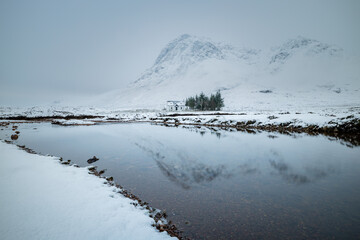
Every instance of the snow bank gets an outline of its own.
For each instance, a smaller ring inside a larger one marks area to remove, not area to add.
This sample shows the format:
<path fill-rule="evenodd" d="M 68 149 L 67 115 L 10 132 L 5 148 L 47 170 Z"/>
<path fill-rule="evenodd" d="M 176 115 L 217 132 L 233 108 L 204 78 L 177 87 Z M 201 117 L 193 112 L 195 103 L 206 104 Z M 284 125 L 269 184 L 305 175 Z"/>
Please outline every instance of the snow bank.
<path fill-rule="evenodd" d="M 56 119 L 58 120 L 54 120 L 53 119 L 52 124 L 64 125 L 64 126 L 81 125 L 95 125 L 95 122 L 87 120 L 72 120 L 60 119 Z"/>
<path fill-rule="evenodd" d="M 147 122 L 173 124 L 185 124 L 208 125 L 217 126 L 221 125 L 226 126 L 234 126 L 239 122 L 243 122 L 254 121 L 255 125 L 271 125 L 290 124 L 295 127 L 307 127 L 311 125 L 315 125 L 321 127 L 332 127 L 338 124 L 343 124 L 354 119 L 360 119 L 360 107 L 330 107 L 326 108 L 318 107 L 320 108 L 300 109 L 296 110 L 292 109 L 282 110 L 262 110 L 252 111 L 248 110 L 242 111 L 210 111 L 202 112 L 194 111 L 174 112 L 147 110 L 126 111 L 103 108 L 101 109 L 89 109 L 85 108 L 79 109 L 68 109 L 67 115 L 62 116 L 69 119 L 52 119 L 53 124 L 66 125 L 92 125 L 104 122 Z M 39 108 L 26 109 L 0 108 L 0 117 L 6 118 L 13 117 L 35 117 L 33 116 L 53 118 L 59 112 L 56 108 L 46 110 Z M 74 119 L 74 116 L 89 116 L 89 118 L 83 119 Z"/>
<path fill-rule="evenodd" d="M 354 119 L 360 119 L 360 113 L 358 108 L 348 109 L 337 109 L 327 109 L 317 112 L 282 112 L 274 111 L 252 112 L 241 113 L 237 112 L 171 112 L 159 114 L 157 117 L 148 117 L 153 122 L 159 123 L 174 124 L 176 123 L 181 124 L 192 124 L 214 126 L 235 126 L 239 122 L 246 122 L 250 121 L 256 126 L 272 124 L 270 125 L 279 125 L 287 123 L 290 123 L 294 126 L 306 127 L 311 125 L 315 125 L 321 127 L 329 127 L 338 124 L 343 124 Z"/>
<path fill-rule="evenodd" d="M 103 179 L 88 174 L 88 170 L 84 168 L 78 168 L 60 165 L 55 157 L 43 156 L 28 153 L 19 149 L 15 146 L 0 142 L 0 233 L 1 239 L 166 239 L 170 238 L 165 232 L 161 233 L 151 226 L 154 222 L 144 211 L 131 205 L 132 200 L 126 198 L 116 192 L 116 188 L 105 184 Z"/>

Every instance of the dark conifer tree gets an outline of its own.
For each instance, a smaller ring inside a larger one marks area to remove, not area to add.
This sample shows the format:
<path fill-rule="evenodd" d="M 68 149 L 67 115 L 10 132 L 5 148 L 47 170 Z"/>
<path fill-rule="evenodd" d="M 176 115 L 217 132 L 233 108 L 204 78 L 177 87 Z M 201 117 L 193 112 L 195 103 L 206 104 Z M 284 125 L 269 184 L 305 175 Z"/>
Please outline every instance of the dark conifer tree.
<path fill-rule="evenodd" d="M 223 106 L 224 108 L 224 102 L 222 97 L 220 91 L 217 91 L 215 95 L 213 94 L 210 95 L 210 99 L 208 96 L 206 96 L 202 91 L 199 96 L 197 95 L 194 97 L 190 97 L 186 99 L 186 101 L 185 105 L 189 107 L 191 109 L 202 110 L 200 111 L 209 110 L 220 110 Z"/>
<path fill-rule="evenodd" d="M 216 108 L 216 106 L 215 95 L 211 94 L 209 102 L 209 110 L 215 110 Z"/>
<path fill-rule="evenodd" d="M 216 92 L 215 98 L 216 108 L 216 110 L 220 110 L 223 106 L 224 108 L 224 102 L 222 96 L 221 98 L 221 94 L 219 90 Z"/>

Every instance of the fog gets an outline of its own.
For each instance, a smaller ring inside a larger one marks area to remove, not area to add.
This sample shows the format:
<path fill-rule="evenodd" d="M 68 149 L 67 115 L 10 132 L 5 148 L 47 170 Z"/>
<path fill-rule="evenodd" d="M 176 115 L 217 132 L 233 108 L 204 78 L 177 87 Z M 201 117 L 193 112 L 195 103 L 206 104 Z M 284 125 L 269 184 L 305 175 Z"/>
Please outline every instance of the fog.
<path fill-rule="evenodd" d="M 89 96 L 124 87 L 139 77 L 143 71 L 150 67 L 163 47 L 171 40 L 184 33 L 208 37 L 215 41 L 223 41 L 234 45 L 266 49 L 279 44 L 288 39 L 300 35 L 340 46 L 352 54 L 360 55 L 360 29 L 357 25 L 360 21 L 360 1 L 333 1 L 325 0 L 311 1 L 204 1 L 105 1 L 8 1 L 0 1 L 0 105 L 16 105 L 49 104 L 75 97 Z"/>

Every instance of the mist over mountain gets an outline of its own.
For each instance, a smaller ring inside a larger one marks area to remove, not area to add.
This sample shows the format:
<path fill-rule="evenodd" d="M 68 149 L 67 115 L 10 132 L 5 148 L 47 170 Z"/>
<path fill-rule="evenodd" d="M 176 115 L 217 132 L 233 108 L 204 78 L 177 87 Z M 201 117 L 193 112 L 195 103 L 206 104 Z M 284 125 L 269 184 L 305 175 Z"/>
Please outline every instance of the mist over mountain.
<path fill-rule="evenodd" d="M 220 90 L 225 100 L 225 109 L 230 110 L 257 109 L 279 109 L 287 107 L 304 107 L 321 106 L 325 107 L 336 106 L 349 106 L 359 104 L 360 86 L 359 60 L 349 58 L 341 47 L 332 45 L 308 38 L 298 36 L 270 49 L 239 48 L 228 44 L 215 42 L 210 39 L 184 34 L 169 42 L 162 50 L 152 66 L 142 74 L 125 89 L 112 91 L 102 95 L 96 100 L 96 104 L 127 109 L 162 109 L 167 100 L 183 100 L 190 96 L 203 92 L 209 94 Z"/>

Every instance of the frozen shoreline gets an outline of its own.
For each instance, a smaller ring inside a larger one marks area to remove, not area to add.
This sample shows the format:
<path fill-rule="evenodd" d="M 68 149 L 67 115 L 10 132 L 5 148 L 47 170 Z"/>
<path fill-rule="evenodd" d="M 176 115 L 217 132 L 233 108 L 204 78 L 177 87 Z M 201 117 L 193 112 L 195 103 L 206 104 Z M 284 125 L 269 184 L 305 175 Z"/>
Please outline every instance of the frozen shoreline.
<path fill-rule="evenodd" d="M 158 232 L 152 225 L 156 221 L 149 217 L 147 211 L 133 205 L 134 201 L 117 193 L 118 189 L 105 183 L 105 179 L 100 178 L 90 175 L 87 168 L 77 168 L 59 164 L 59 158 L 26 153 L 16 146 L 0 142 L 0 179 L 0 197 L 0 233 L 3 239 L 170 239 L 166 232 Z"/>
<path fill-rule="evenodd" d="M 0 107 L 0 121 L 7 120 L 53 121 L 54 124 L 65 125 L 90 125 L 99 122 L 109 122 L 113 121 L 128 122 L 135 122 L 161 121 L 165 119 L 169 119 L 176 120 L 182 123 L 200 123 L 204 124 L 215 123 L 212 125 L 230 125 L 234 122 L 245 122 L 255 120 L 264 124 L 279 124 L 293 121 L 297 126 L 316 125 L 321 127 L 333 123 L 344 123 L 349 115 L 360 120 L 360 106 L 354 105 L 353 106 L 303 109 L 270 110 L 232 111 L 183 111 L 173 112 L 154 110 L 117 110 L 104 108 L 80 107 L 43 107 L 21 108 Z"/>
<path fill-rule="evenodd" d="M 345 141 L 350 146 L 360 146 L 360 108 L 355 105 L 346 107 L 319 108 L 311 110 L 301 110 L 290 109 L 287 111 L 259 111 L 246 111 L 242 112 L 232 111 L 181 111 L 175 112 L 148 110 L 137 110 L 127 111 L 106 109 L 86 108 L 34 108 L 26 109 L 0 108 L 0 126 L 6 126 L 12 123 L 41 122 L 50 122 L 55 125 L 70 126 L 92 125 L 108 123 L 148 123 L 169 126 L 181 126 L 216 128 L 244 131 L 254 133 L 258 131 L 277 132 L 286 134 L 301 133 L 305 133 L 311 135 L 317 135 L 321 134 L 333 138 Z"/>
<path fill-rule="evenodd" d="M 322 134 L 342 139 L 356 145 L 360 145 L 360 137 L 358 133 L 360 130 L 360 107 L 353 106 L 345 108 L 337 107 L 298 111 L 294 109 L 286 111 L 250 111 L 246 112 L 226 111 L 186 111 L 172 112 L 162 111 L 140 110 L 126 111 L 105 109 L 87 108 L 36 108 L 24 109 L 0 108 L 0 125 L 5 125 L 12 122 L 50 122 L 53 124 L 66 126 L 83 125 L 91 125 L 107 123 L 128 123 L 145 122 L 170 126 L 189 125 L 197 127 L 203 126 L 205 127 L 230 128 L 242 131 L 251 131 L 255 130 L 262 131 L 286 133 L 307 133 L 311 135 Z"/>

